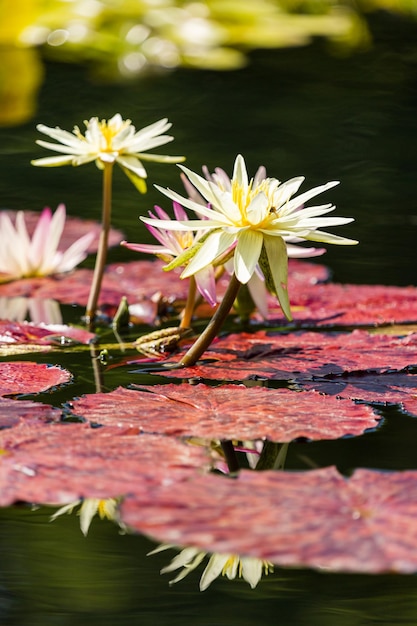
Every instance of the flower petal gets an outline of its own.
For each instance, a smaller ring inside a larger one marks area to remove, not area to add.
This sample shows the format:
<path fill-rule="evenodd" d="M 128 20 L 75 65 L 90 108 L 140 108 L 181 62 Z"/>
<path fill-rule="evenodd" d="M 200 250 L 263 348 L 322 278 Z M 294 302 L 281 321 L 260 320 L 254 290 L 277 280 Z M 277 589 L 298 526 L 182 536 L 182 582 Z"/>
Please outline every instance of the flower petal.
<path fill-rule="evenodd" d="M 189 277 L 212 263 L 216 258 L 232 246 L 235 240 L 235 235 L 220 230 L 211 232 L 206 240 L 187 266 L 181 275 L 181 278 Z"/>
<path fill-rule="evenodd" d="M 234 268 L 235 274 L 240 283 L 245 284 L 249 281 L 253 274 L 261 253 L 263 242 L 263 235 L 257 231 L 251 230 L 245 230 L 239 234 L 238 241 L 234 255 Z"/>

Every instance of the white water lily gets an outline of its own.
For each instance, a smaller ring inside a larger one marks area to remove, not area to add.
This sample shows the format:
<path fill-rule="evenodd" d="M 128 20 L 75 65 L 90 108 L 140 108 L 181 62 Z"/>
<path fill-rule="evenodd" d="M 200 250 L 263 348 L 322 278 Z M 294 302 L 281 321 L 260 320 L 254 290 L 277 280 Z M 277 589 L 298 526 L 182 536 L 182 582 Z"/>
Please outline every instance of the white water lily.
<path fill-rule="evenodd" d="M 235 555 L 226 555 L 214 553 L 210 557 L 201 577 L 199 586 L 201 591 L 206 590 L 213 581 L 220 575 L 226 576 L 229 580 L 233 579 L 237 576 L 242 578 L 248 582 L 252 589 L 256 587 L 260 580 L 263 573 L 267 574 L 273 572 L 273 566 L 270 562 L 254 557 L 242 557 Z M 174 557 L 169 565 L 161 569 L 161 574 L 165 573 L 169 573 L 181 568 L 180 573 L 168 583 L 171 585 L 176 583 L 183 579 L 201 563 L 208 554 L 193 547 L 184 548 L 176 557 Z M 167 549 L 175 548 L 175 546 L 163 544 L 147 554 L 152 555 Z"/>
<path fill-rule="evenodd" d="M 51 516 L 50 521 L 54 521 L 57 517 L 67 513 L 70 514 L 77 506 L 81 505 L 78 514 L 80 518 L 80 527 L 83 534 L 87 536 L 93 518 L 97 513 L 102 520 L 106 518 L 117 523 L 124 529 L 123 525 L 120 521 L 118 511 L 119 499 L 113 498 L 100 499 L 96 498 L 85 498 L 63 506 Z"/>
<path fill-rule="evenodd" d="M 305 208 L 304 204 L 313 197 L 337 185 L 337 181 L 329 182 L 294 197 L 305 177 L 294 178 L 282 183 L 274 178 L 255 179 L 249 180 L 244 159 L 239 154 L 235 161 L 230 187 L 223 185 L 220 178 L 213 181 L 207 180 L 183 166 L 179 166 L 209 206 L 204 206 L 169 189 L 157 187 L 162 193 L 205 218 L 178 222 L 169 221 L 157 223 L 160 228 L 180 230 L 208 230 L 204 244 L 196 251 L 180 277 L 189 277 L 227 253 L 233 252 L 235 277 L 242 284 L 247 284 L 259 263 L 269 286 L 275 291 L 285 316 L 291 320 L 290 306 L 287 290 L 288 256 L 286 242 L 306 240 L 343 245 L 351 245 L 359 242 L 338 236 L 318 229 L 325 227 L 351 223 L 352 218 L 331 218 L 322 216 L 334 210 L 334 205 L 328 204 Z M 146 224 L 155 225 L 155 221 L 149 218 L 140 217 Z"/>
<path fill-rule="evenodd" d="M 71 133 L 58 127 L 52 128 L 41 124 L 37 124 L 37 130 L 59 142 L 55 143 L 37 140 L 38 145 L 63 154 L 56 156 L 37 159 L 30 162 L 36 166 L 53 167 L 67 165 L 79 166 L 94 161 L 101 170 L 106 163 L 117 163 L 140 191 L 145 192 L 146 188 L 144 180 L 148 175 L 141 161 L 149 161 L 167 163 L 177 163 L 185 159 L 181 156 L 170 156 L 155 154 L 148 154 L 147 151 L 172 141 L 174 137 L 164 134 L 172 125 L 166 118 L 136 131 L 130 120 L 123 120 L 120 114 L 115 114 L 110 120 L 100 120 L 95 116 L 84 122 L 87 128 L 84 136 L 76 125 Z"/>
<path fill-rule="evenodd" d="M 14 225 L 7 212 L 0 212 L 0 282 L 15 280 L 21 278 L 43 276 L 67 272 L 71 270 L 87 257 L 89 247 L 94 239 L 94 233 L 90 232 L 79 238 L 65 252 L 58 250 L 59 244 L 65 224 L 66 216 L 66 210 L 64 205 L 60 204 L 53 215 L 48 206 L 42 211 L 32 236 L 30 238 L 26 225 L 24 211 L 18 211 Z"/>

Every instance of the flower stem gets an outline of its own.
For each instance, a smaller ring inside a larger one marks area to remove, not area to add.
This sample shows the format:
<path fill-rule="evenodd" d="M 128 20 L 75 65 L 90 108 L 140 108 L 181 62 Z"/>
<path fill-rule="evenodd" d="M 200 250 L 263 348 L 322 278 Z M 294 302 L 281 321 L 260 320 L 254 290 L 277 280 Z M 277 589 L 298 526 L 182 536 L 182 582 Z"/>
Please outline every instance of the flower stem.
<path fill-rule="evenodd" d="M 190 276 L 189 282 L 189 286 L 186 304 L 185 306 L 180 324 L 180 328 L 190 328 L 192 316 L 194 311 L 196 299 L 196 282 L 194 276 Z"/>
<path fill-rule="evenodd" d="M 111 222 L 112 190 L 112 183 L 113 163 L 105 163 L 103 173 L 103 188 L 102 211 L 102 224 L 93 277 L 85 315 L 87 326 L 92 327 L 94 324 L 104 271 L 106 261 L 108 245 L 108 239 Z"/>
<path fill-rule="evenodd" d="M 241 284 L 233 273 L 231 277 L 230 282 L 221 303 L 205 329 L 201 335 L 182 358 L 177 366 L 182 367 L 193 366 L 210 345 L 220 330 L 224 322 L 232 307 L 235 300 Z"/>

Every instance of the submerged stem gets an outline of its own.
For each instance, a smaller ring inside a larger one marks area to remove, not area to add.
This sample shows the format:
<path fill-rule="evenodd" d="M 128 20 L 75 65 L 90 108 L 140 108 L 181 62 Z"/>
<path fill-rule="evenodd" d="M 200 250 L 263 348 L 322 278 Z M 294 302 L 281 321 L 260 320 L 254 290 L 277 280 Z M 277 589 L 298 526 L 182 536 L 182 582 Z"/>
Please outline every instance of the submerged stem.
<path fill-rule="evenodd" d="M 230 282 L 223 298 L 218 308 L 208 324 L 204 331 L 179 362 L 178 367 L 193 366 L 210 345 L 220 330 L 224 322 L 232 307 L 235 300 L 241 284 L 233 273 L 231 277 Z"/>
<path fill-rule="evenodd" d="M 103 188 L 102 211 L 102 224 L 93 277 L 85 315 L 87 326 L 92 327 L 94 323 L 101 287 L 107 255 L 108 243 L 108 239 L 111 222 L 112 190 L 112 181 L 113 163 L 105 163 L 103 173 Z"/>

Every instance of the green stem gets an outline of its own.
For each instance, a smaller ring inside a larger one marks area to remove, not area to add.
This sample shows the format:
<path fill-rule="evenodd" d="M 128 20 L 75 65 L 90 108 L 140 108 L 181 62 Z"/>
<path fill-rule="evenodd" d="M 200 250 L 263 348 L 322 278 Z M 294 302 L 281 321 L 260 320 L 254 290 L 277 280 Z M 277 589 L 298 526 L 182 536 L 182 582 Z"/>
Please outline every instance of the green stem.
<path fill-rule="evenodd" d="M 85 315 L 86 323 L 91 328 L 94 324 L 96 313 L 106 261 L 108 245 L 108 238 L 110 229 L 111 221 L 112 191 L 112 181 L 113 163 L 105 163 L 103 173 L 103 189 L 102 212 L 102 224 L 93 277 Z"/>
<path fill-rule="evenodd" d="M 180 328 L 190 328 L 191 324 L 192 316 L 194 311 L 196 299 L 196 282 L 194 276 L 191 276 L 189 280 L 189 287 L 186 304 L 182 317 L 180 324 Z"/>
<path fill-rule="evenodd" d="M 180 361 L 178 367 L 185 367 L 194 365 L 209 346 L 217 335 L 220 330 L 232 307 L 235 300 L 241 284 L 233 273 L 231 277 L 230 282 L 221 303 L 212 318 L 203 332 Z"/>

